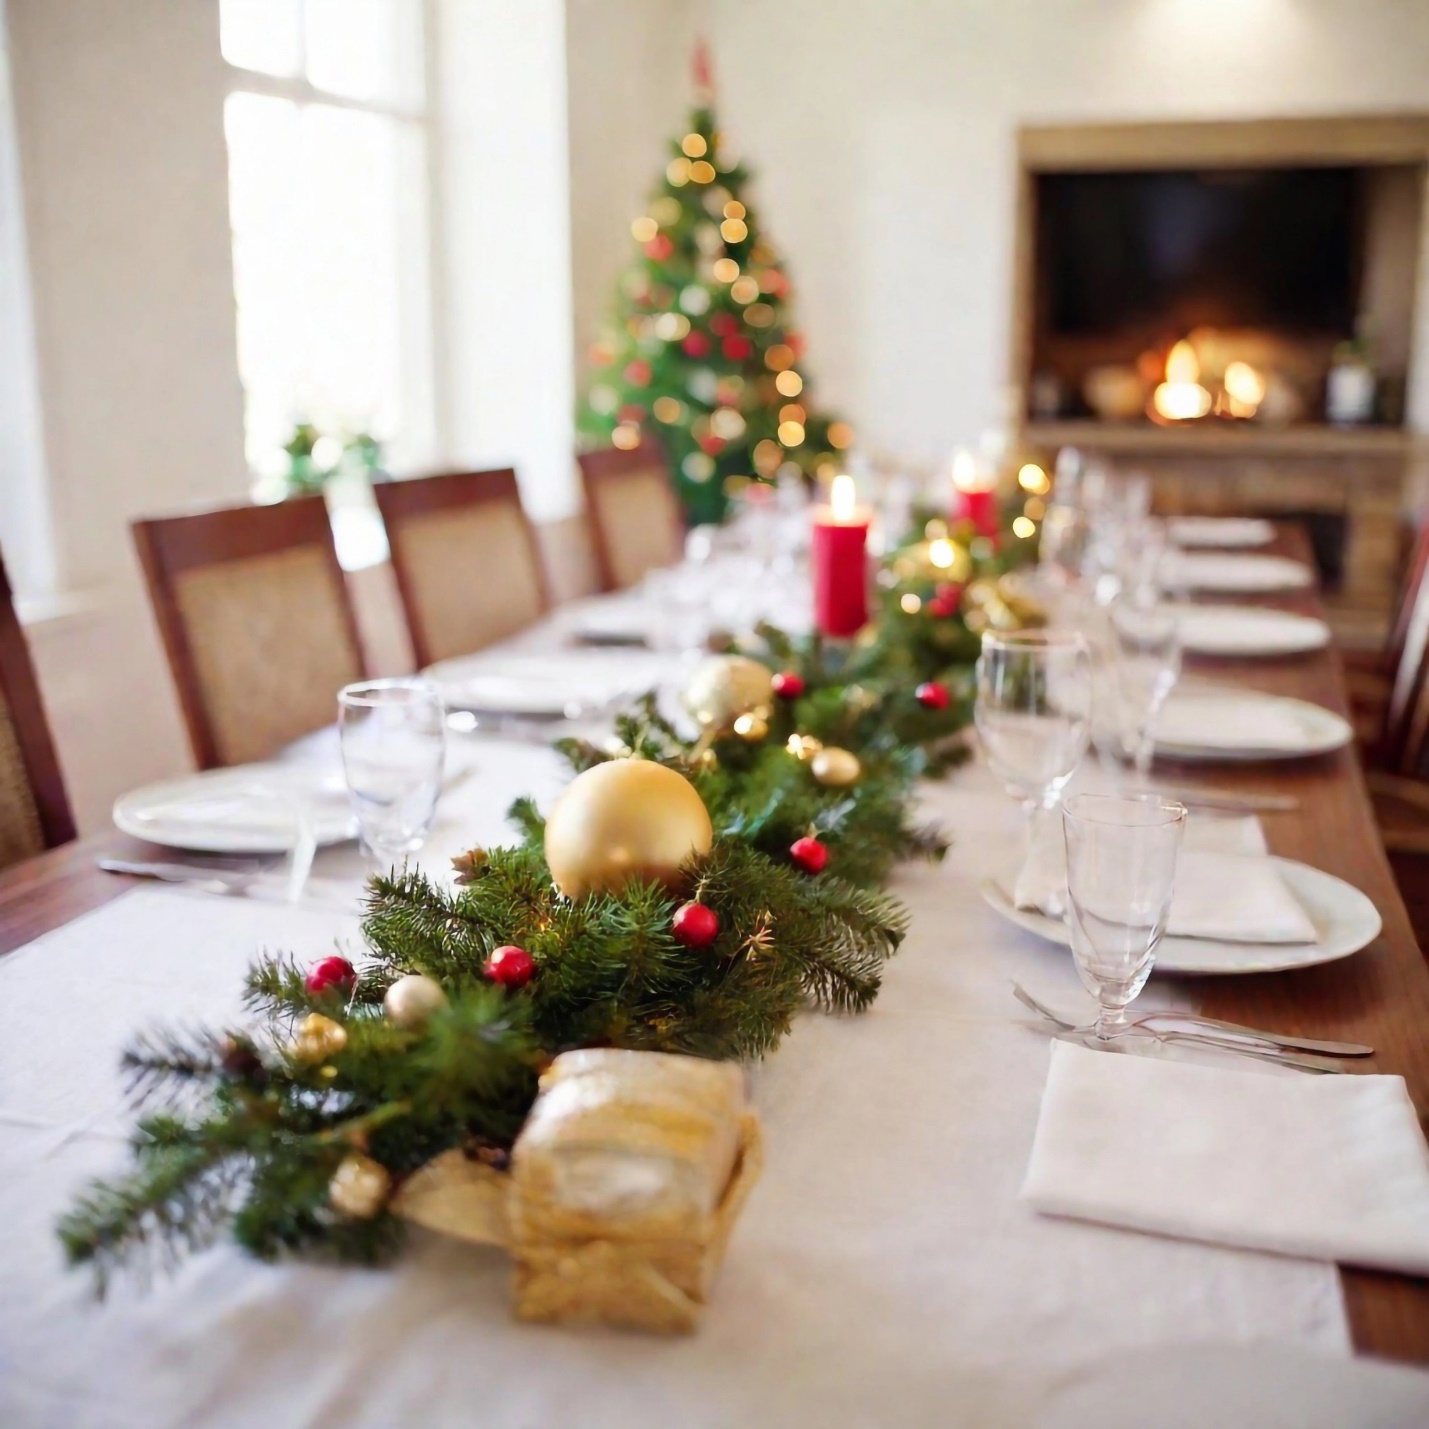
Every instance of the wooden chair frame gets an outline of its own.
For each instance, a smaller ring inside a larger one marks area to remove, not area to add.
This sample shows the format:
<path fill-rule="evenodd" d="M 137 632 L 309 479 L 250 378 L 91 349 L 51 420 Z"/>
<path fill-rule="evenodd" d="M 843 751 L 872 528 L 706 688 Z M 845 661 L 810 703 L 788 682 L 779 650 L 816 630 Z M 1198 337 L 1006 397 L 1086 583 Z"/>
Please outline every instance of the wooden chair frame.
<path fill-rule="evenodd" d="M 0 680 L 34 800 L 45 848 L 52 848 L 76 838 L 76 828 L 28 646 L 18 620 L 7 575 L 0 560 Z"/>
<path fill-rule="evenodd" d="M 637 447 L 627 450 L 609 448 L 579 454 L 577 459 L 580 470 L 587 517 L 600 587 L 606 592 L 618 589 L 607 537 L 601 521 L 594 490 L 604 482 L 617 479 L 631 472 L 646 469 L 653 464 L 666 466 L 666 457 L 658 443 L 647 437 Z M 679 513 L 679 502 L 674 500 L 676 547 L 683 544 L 685 525 Z"/>
<path fill-rule="evenodd" d="M 176 580 L 183 572 L 231 561 L 276 554 L 292 549 L 317 546 L 323 550 L 339 597 L 341 613 L 364 674 L 370 670 L 345 577 L 337 557 L 325 500 L 320 496 L 304 496 L 273 504 L 218 508 L 169 517 L 135 520 L 131 527 L 194 755 L 200 770 L 221 766 L 221 759 L 201 690 L 194 654 L 177 601 Z"/>
<path fill-rule="evenodd" d="M 542 614 L 550 609 L 552 602 L 550 581 L 534 526 L 525 513 L 514 468 L 456 472 L 377 483 L 374 487 L 376 502 L 389 535 L 392 566 L 417 665 L 420 669 L 435 663 L 436 657 L 417 601 L 413 574 L 396 535 L 405 520 L 441 511 L 459 510 L 490 502 L 510 503 L 520 515 L 536 576 Z"/>

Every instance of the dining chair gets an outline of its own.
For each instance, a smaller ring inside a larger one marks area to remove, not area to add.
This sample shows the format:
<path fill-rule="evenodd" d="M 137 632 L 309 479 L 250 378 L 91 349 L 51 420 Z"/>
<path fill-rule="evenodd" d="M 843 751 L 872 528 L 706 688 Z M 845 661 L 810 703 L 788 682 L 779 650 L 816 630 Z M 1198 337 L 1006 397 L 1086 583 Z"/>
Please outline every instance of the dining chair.
<path fill-rule="evenodd" d="M 338 688 L 366 676 L 365 657 L 322 496 L 310 496 L 265 506 L 249 505 L 133 522 L 133 533 L 197 764 L 205 769 L 265 759 L 295 739 L 334 721 Z"/>
<path fill-rule="evenodd" d="M 650 569 L 677 564 L 684 549 L 684 523 L 661 450 L 647 438 L 632 450 L 607 449 L 578 455 L 596 565 L 603 590 L 614 591 L 637 584 Z"/>
<path fill-rule="evenodd" d="M 3 564 L 0 560 L 0 868 L 8 866 L 75 838 L 76 830 L 30 654 L 15 611 L 12 593 Z"/>
<path fill-rule="evenodd" d="M 522 505 L 515 471 L 504 469 L 443 474 L 381 483 L 373 488 L 388 535 L 394 572 L 417 663 L 421 667 L 481 649 L 530 625 L 550 607 L 550 596 L 536 535 Z"/>

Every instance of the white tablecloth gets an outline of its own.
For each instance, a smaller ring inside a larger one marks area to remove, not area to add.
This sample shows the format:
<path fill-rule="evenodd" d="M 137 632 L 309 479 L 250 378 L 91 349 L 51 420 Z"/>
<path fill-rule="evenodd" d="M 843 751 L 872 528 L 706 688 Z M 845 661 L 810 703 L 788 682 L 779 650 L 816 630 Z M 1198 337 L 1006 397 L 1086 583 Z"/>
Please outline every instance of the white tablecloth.
<path fill-rule="evenodd" d="M 688 1341 L 521 1326 L 509 1318 L 504 1256 L 422 1235 L 391 1270 L 258 1265 L 226 1245 L 190 1261 L 147 1293 L 122 1280 L 104 1307 L 93 1303 L 85 1275 L 64 1271 L 52 1225 L 81 1181 L 126 1164 L 117 1050 L 148 1023 L 237 1018 L 242 971 L 259 948 L 285 948 L 304 960 L 356 941 L 354 853 L 337 849 L 320 856 L 311 898 L 301 906 L 144 887 L 0 961 L 0 1425 L 153 1429 L 169 1426 L 621 1426 L 1026 1424 L 1054 1381 L 1097 1360 L 1174 1342 L 1273 1342 L 1341 1356 L 1349 1349 L 1334 1267 L 1040 1218 L 1018 1199 L 1048 1062 L 1046 1034 L 1029 1026 L 1007 985 L 1014 977 L 1062 1007 L 1083 1000 L 1066 952 L 1006 925 L 980 901 L 978 881 L 1008 863 L 1019 831 L 1016 810 L 977 768 L 926 789 L 927 809 L 955 838 L 946 864 L 903 869 L 894 887 L 912 908 L 912 932 L 873 1011 L 857 1020 L 805 1016 L 781 1050 L 751 1074 L 768 1141 L 768 1168 L 740 1223 L 703 1329 Z M 452 752 L 482 772 L 448 797 L 426 857 L 435 869 L 460 848 L 497 839 L 508 798 L 527 791 L 547 800 L 564 777 L 558 759 L 540 748 L 469 739 Z M 1147 998 L 1181 995 L 1154 981 Z"/>

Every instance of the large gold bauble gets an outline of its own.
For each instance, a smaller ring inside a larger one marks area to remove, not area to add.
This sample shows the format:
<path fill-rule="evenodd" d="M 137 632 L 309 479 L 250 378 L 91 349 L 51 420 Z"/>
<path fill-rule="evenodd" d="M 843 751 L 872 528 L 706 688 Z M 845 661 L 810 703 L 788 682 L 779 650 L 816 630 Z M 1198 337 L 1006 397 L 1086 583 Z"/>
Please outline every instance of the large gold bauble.
<path fill-rule="evenodd" d="M 683 699 L 686 708 L 703 729 L 730 730 L 739 716 L 770 708 L 773 702 L 773 675 L 769 668 L 754 659 L 737 655 L 720 655 L 708 658 L 697 667 L 685 688 Z"/>
<path fill-rule="evenodd" d="M 357 1219 L 369 1219 L 376 1216 L 386 1203 L 392 1184 L 391 1176 L 383 1165 L 361 1152 L 348 1153 L 338 1166 L 329 1183 L 329 1201 L 340 1214 Z"/>
<path fill-rule="evenodd" d="M 674 891 L 679 888 L 681 867 L 694 857 L 710 852 L 714 831 L 704 803 L 688 779 L 675 770 L 642 758 L 604 762 L 581 773 L 558 798 L 546 820 L 545 855 L 557 891 L 571 899 L 597 892 L 617 893 L 633 880 L 657 881 Z"/>
<path fill-rule="evenodd" d="M 827 787 L 844 787 L 854 784 L 861 777 L 862 771 L 861 763 L 857 756 L 848 750 L 831 746 L 825 746 L 811 757 L 810 770 L 816 782 Z"/>

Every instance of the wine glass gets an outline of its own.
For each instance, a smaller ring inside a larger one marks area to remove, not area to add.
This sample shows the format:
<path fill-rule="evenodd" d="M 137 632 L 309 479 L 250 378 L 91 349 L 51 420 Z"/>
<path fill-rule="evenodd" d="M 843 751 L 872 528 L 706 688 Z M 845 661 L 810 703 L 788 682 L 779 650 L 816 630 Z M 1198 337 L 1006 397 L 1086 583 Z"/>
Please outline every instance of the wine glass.
<path fill-rule="evenodd" d="M 1186 816 L 1184 805 L 1153 795 L 1077 795 L 1068 798 L 1061 811 L 1066 852 L 1070 928 L 1075 965 L 1083 985 L 1099 1001 L 1094 1036 L 1108 1042 L 1127 1028 L 1126 1008 L 1142 989 L 1152 969 L 1157 948 L 1166 930 Z"/>
<path fill-rule="evenodd" d="M 1072 631 L 1040 631 L 984 634 L 976 675 L 975 724 L 993 774 L 1034 813 L 1053 808 L 1087 747 L 1091 722 L 1092 682 L 1089 650 L 1084 637 Z"/>
<path fill-rule="evenodd" d="M 1113 601 L 1108 613 L 1107 628 L 1117 695 L 1118 730 L 1124 754 L 1130 759 L 1139 779 L 1146 779 L 1154 753 L 1154 730 L 1157 717 L 1180 676 L 1182 653 L 1178 603 L 1160 598 L 1156 589 L 1126 590 Z"/>
<path fill-rule="evenodd" d="M 422 846 L 433 820 L 441 786 L 445 749 L 445 711 L 440 692 L 432 682 L 417 678 L 379 679 L 345 686 L 338 694 L 340 739 L 345 777 L 366 853 L 380 871 L 394 866 Z"/>

